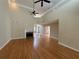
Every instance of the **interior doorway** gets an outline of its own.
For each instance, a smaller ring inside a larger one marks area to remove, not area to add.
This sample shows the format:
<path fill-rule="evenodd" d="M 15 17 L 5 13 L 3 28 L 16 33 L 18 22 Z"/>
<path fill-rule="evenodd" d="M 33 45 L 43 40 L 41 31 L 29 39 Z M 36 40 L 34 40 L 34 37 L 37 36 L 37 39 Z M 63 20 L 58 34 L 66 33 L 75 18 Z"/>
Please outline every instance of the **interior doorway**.
<path fill-rule="evenodd" d="M 45 37 L 48 38 L 50 37 L 50 26 L 44 26 L 39 24 L 35 24 L 34 27 L 34 37 L 45 38 Z"/>

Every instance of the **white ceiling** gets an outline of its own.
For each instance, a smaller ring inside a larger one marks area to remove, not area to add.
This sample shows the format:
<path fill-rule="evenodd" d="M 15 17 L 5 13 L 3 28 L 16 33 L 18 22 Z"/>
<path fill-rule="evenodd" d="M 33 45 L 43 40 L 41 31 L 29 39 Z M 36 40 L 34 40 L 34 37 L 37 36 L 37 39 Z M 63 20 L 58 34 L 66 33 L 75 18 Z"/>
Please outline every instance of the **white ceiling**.
<path fill-rule="evenodd" d="M 40 2 L 36 4 L 35 3 L 35 8 L 37 12 L 42 13 L 43 13 L 49 9 L 53 7 L 61 1 L 62 0 L 50 0 L 51 2 L 52 3 L 48 3 L 44 2 L 44 6 L 42 8 L 40 4 L 42 4 Z"/>
<path fill-rule="evenodd" d="M 33 0 L 16 0 L 16 3 L 27 6 L 32 8 L 33 6 Z"/>
<path fill-rule="evenodd" d="M 40 4 L 42 3 L 39 2 L 35 4 L 34 4 L 36 12 L 37 12 L 41 14 L 45 12 L 51 8 L 55 6 L 61 2 L 62 1 L 64 0 L 48 0 L 52 2 L 48 4 L 49 3 L 44 2 L 44 6 L 42 8 Z M 28 9 L 32 9 L 33 7 L 33 0 L 20 0 L 16 0 L 16 4 L 17 3 L 23 6 L 28 7 L 30 8 Z M 34 0 L 34 1 L 38 1 L 36 0 Z"/>

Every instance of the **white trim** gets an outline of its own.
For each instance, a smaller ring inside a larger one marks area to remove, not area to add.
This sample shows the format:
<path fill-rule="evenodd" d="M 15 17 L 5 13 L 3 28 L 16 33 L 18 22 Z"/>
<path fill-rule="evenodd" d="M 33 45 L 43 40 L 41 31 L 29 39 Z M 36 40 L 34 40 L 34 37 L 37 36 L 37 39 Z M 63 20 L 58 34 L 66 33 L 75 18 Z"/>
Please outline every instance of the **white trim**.
<path fill-rule="evenodd" d="M 0 50 L 1 50 L 12 40 L 8 40 L 1 48 L 0 46 Z"/>
<path fill-rule="evenodd" d="M 33 9 L 33 8 L 20 4 L 17 3 L 18 6 L 20 7 L 27 8 L 25 9 L 31 10 L 32 13 Z"/>
<path fill-rule="evenodd" d="M 53 36 L 51 36 L 49 37 L 57 40 L 58 40 L 58 38 Z"/>
<path fill-rule="evenodd" d="M 79 50 L 69 46 L 61 42 L 59 42 L 57 43 L 68 48 L 77 52 L 79 52 Z"/>
<path fill-rule="evenodd" d="M 26 37 L 16 37 L 17 38 L 12 38 L 12 40 L 19 39 L 21 39 L 22 38 L 22 39 Z"/>
<path fill-rule="evenodd" d="M 33 9 L 32 7 L 31 7 L 20 4 L 16 3 L 17 5 L 17 6 L 25 8 L 29 10 L 31 10 L 32 13 Z M 8 0 L 8 3 L 11 4 L 13 2 L 10 0 Z"/>
<path fill-rule="evenodd" d="M 50 11 L 54 9 L 58 8 L 58 6 L 59 6 L 63 3 L 67 1 L 68 0 L 62 0 L 62 1 L 58 3 L 58 4 L 53 7 L 50 8 L 45 12 L 41 14 L 40 13 L 40 17 L 44 16 L 46 14 Z M 28 6 L 23 5 L 18 3 L 15 3 L 20 7 L 22 7 L 27 9 L 32 12 L 33 10 L 33 8 Z M 11 0 L 8 0 L 9 5 L 11 2 Z"/>
<path fill-rule="evenodd" d="M 18 38 L 13 38 L 9 40 L 1 47 L 0 48 L 1 51 L 11 40 L 18 39 L 25 38 L 23 37 L 16 37 Z"/>
<path fill-rule="evenodd" d="M 11 40 L 18 39 L 25 38 L 23 37 L 20 37 L 16 38 L 12 38 L 12 39 L 7 41 L 1 48 L 0 46 L 0 50 L 2 50 Z"/>
<path fill-rule="evenodd" d="M 58 6 L 59 6 L 63 3 L 67 1 L 68 0 L 62 0 L 62 1 L 58 3 L 58 4 L 53 7 L 50 8 L 45 12 L 40 15 L 42 16 L 46 14 L 50 11 L 54 9 L 58 8 Z"/>
<path fill-rule="evenodd" d="M 53 7 L 54 9 L 58 8 L 64 4 L 70 1 L 71 0 L 63 0 L 61 1 L 56 5 Z"/>

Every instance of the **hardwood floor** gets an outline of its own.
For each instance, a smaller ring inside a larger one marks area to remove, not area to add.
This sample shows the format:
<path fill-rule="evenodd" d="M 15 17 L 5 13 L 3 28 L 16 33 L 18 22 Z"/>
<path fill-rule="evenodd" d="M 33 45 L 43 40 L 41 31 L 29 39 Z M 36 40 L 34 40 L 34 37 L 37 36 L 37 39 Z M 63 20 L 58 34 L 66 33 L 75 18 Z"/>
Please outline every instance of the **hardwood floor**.
<path fill-rule="evenodd" d="M 52 39 L 46 39 L 42 38 L 44 39 L 25 39 L 13 40 L 9 42 L 10 43 L 6 45 L 0 52 L 0 59 L 79 59 L 79 53 L 76 52 L 69 49 L 58 44 L 56 40 Z"/>

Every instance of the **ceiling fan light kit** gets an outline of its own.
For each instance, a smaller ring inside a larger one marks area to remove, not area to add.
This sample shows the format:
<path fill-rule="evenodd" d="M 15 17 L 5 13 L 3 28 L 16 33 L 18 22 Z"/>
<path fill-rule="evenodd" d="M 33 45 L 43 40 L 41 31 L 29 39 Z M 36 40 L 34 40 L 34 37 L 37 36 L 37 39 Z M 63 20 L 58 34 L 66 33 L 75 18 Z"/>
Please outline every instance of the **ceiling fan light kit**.
<path fill-rule="evenodd" d="M 32 15 L 33 14 L 35 18 L 41 18 L 42 17 L 41 14 L 37 13 L 35 9 L 34 8 L 35 8 L 35 4 L 39 2 L 41 2 L 41 7 L 43 7 L 44 3 L 44 2 L 48 3 L 52 2 L 48 0 L 41 0 L 35 1 L 33 0 L 34 4 L 33 2 L 33 9 Z"/>
<path fill-rule="evenodd" d="M 39 14 L 35 14 L 34 17 L 36 18 L 40 18 L 43 17 Z"/>
<path fill-rule="evenodd" d="M 35 3 L 41 2 L 41 7 L 43 7 L 44 3 L 44 2 L 48 3 L 52 2 L 48 0 L 39 0 L 34 2 Z"/>

